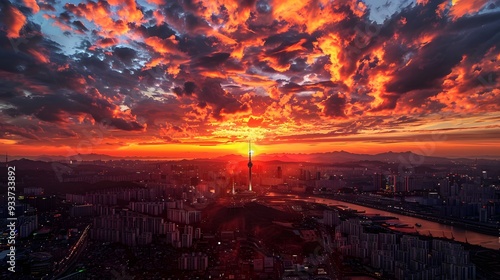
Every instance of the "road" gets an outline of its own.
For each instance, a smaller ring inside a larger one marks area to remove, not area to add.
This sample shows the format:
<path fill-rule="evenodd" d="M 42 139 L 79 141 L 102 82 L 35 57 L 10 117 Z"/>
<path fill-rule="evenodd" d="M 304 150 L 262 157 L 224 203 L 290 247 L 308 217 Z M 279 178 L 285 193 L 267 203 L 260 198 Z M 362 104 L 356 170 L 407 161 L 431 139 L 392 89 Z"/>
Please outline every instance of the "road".
<path fill-rule="evenodd" d="M 73 245 L 68 254 L 59 264 L 58 269 L 54 273 L 54 277 L 51 279 L 56 279 L 63 275 L 76 261 L 82 252 L 85 248 L 89 237 L 90 225 L 88 225 L 84 230 L 81 235 L 77 242 Z"/>

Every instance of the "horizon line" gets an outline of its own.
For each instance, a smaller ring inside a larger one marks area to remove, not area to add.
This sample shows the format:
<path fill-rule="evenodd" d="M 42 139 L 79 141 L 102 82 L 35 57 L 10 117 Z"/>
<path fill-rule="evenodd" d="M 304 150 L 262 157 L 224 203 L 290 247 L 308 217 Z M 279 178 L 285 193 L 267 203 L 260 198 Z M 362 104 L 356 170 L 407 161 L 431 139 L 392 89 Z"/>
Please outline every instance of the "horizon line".
<path fill-rule="evenodd" d="M 90 153 L 85 154 L 79 153 L 68 156 L 58 155 L 45 155 L 47 154 L 39 155 L 9 155 L 9 161 L 25 159 L 30 160 L 46 161 L 43 158 L 51 159 L 48 162 L 54 161 L 55 162 L 63 160 L 86 161 L 95 161 L 100 160 L 104 161 L 117 160 L 160 160 L 171 161 L 194 160 L 212 160 L 225 157 L 234 156 L 243 158 L 244 160 L 245 156 L 235 153 L 230 153 L 222 155 L 213 155 L 217 153 L 206 152 L 206 154 L 212 154 L 213 156 L 206 157 L 200 156 L 189 157 L 175 156 L 137 156 L 133 155 L 123 156 L 118 156 L 106 154 Z M 447 159 L 467 159 L 472 160 L 476 159 L 500 160 L 500 155 L 478 155 L 474 156 L 434 155 L 430 155 L 420 154 L 412 151 L 394 152 L 392 150 L 384 152 L 368 154 L 369 153 L 355 153 L 343 150 L 334 150 L 336 151 L 305 153 L 287 153 L 283 152 L 279 153 L 262 153 L 257 156 L 275 156 L 284 155 L 297 156 L 320 155 L 331 153 L 347 153 L 356 156 L 374 156 L 386 154 L 406 154 L 411 153 L 420 156 Z M 113 159 L 110 159 L 79 160 L 74 158 L 78 156 L 94 156 L 109 157 Z M 271 159 L 265 160 L 270 162 Z"/>

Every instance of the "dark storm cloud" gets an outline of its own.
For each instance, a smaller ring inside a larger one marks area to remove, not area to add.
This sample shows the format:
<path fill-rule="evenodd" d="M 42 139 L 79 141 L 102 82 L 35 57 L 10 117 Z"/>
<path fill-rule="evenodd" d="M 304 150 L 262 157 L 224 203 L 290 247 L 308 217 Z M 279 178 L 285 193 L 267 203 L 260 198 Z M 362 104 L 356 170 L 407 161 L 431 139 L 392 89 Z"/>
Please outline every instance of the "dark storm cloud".
<path fill-rule="evenodd" d="M 264 39 L 264 47 L 269 47 L 274 48 L 268 52 L 272 53 L 278 52 L 291 45 L 298 42 L 302 39 L 309 39 L 312 37 L 306 33 L 302 33 L 298 31 L 293 29 L 294 30 L 289 30 L 285 32 L 277 34 L 273 34 Z"/>
<path fill-rule="evenodd" d="M 240 102 L 230 94 L 224 91 L 224 90 L 221 86 L 219 81 L 212 79 L 207 79 L 202 85 L 200 93 L 197 96 L 200 103 L 200 107 L 205 107 L 205 104 L 209 104 L 213 106 L 214 111 L 213 115 L 216 119 L 220 119 L 222 117 L 221 113 L 233 114 L 241 111 L 245 111 L 249 109 L 247 105 Z"/>
<path fill-rule="evenodd" d="M 211 29 L 210 25 L 203 19 L 202 19 L 195 15 L 191 14 L 187 14 L 185 17 L 185 25 L 188 31 L 193 32 L 200 32 L 207 31 Z"/>
<path fill-rule="evenodd" d="M 383 37 L 391 37 L 395 33 L 401 34 L 403 36 L 408 39 L 414 39 L 419 37 L 422 35 L 434 30 L 438 30 L 446 26 L 449 22 L 448 18 L 440 16 L 436 11 L 443 2 L 450 2 L 447 0 L 430 0 L 427 5 L 414 5 L 408 4 L 408 6 L 402 9 L 402 11 L 391 16 L 391 18 L 384 23 L 380 31 L 380 35 Z M 400 20 L 405 19 L 406 23 L 401 25 Z"/>
<path fill-rule="evenodd" d="M 81 21 L 77 20 L 78 21 L 73 21 L 72 24 L 79 32 L 83 33 L 88 31 L 88 30 L 85 26 Z"/>
<path fill-rule="evenodd" d="M 118 69 L 122 72 L 110 69 L 114 59 L 117 59 L 122 62 L 127 62 L 129 58 L 131 60 L 132 52 L 125 50 L 118 51 L 122 57 L 121 59 L 117 53 L 116 56 L 106 56 L 102 50 L 97 50 L 92 52 L 84 52 L 74 56 L 74 58 L 77 63 L 78 67 L 74 67 L 82 76 L 87 77 L 88 82 L 92 83 L 99 91 L 108 96 L 115 96 L 117 93 L 113 90 L 118 89 L 123 89 L 124 93 L 136 87 L 138 83 L 138 74 L 132 75 L 126 68 Z M 104 56 L 104 59 L 99 58 Z"/>
<path fill-rule="evenodd" d="M 131 64 L 133 59 L 136 57 L 137 53 L 138 52 L 130 48 L 124 47 L 115 47 L 113 51 L 116 57 L 126 64 Z"/>
<path fill-rule="evenodd" d="M 194 58 L 204 56 L 210 55 L 216 51 L 215 44 L 219 41 L 213 37 L 209 37 L 201 35 L 191 37 L 193 36 L 184 36 L 180 38 L 179 43 L 179 50 L 188 54 L 189 56 Z"/>
<path fill-rule="evenodd" d="M 405 45 L 398 42 L 392 41 L 387 41 L 385 47 L 385 51 L 384 60 L 385 64 L 389 64 L 394 63 L 398 65 L 404 63 L 404 59 L 406 54 L 411 54 L 417 51 Z"/>
<path fill-rule="evenodd" d="M 341 118 L 345 118 L 346 116 L 345 114 L 346 100 L 345 96 L 341 95 L 342 94 L 332 92 L 327 98 L 324 103 L 324 108 L 323 112 L 326 116 L 331 117 L 337 118 L 337 117 Z"/>
<path fill-rule="evenodd" d="M 143 25 L 137 27 L 134 29 L 145 38 L 150 37 L 157 37 L 163 39 L 169 38 L 173 35 L 175 35 L 175 31 L 166 23 L 160 23 L 162 24 L 149 26 L 147 27 Z"/>
<path fill-rule="evenodd" d="M 145 123 L 148 125 L 148 129 L 157 128 L 166 123 L 176 125 L 172 129 L 182 132 L 182 129 L 177 126 L 181 125 L 183 121 L 183 117 L 187 110 L 188 109 L 180 109 L 181 102 L 176 99 L 172 97 L 164 100 L 165 101 L 158 101 L 151 99 L 144 99 L 136 103 L 131 112 L 135 115 L 141 116 L 145 119 Z"/>
<path fill-rule="evenodd" d="M 96 122 L 104 123 L 122 130 L 141 130 L 144 126 L 133 120 L 127 120 L 113 114 L 118 109 L 108 98 L 94 90 L 85 91 L 87 82 L 96 81 L 97 74 L 102 73 L 102 81 L 116 81 L 116 83 L 122 85 L 127 82 L 122 74 L 111 80 L 112 74 L 106 71 L 109 70 L 108 64 L 94 57 L 88 56 L 81 58 L 79 67 L 70 67 L 71 60 L 59 53 L 60 49 L 58 45 L 38 35 L 34 35 L 29 37 L 15 49 L 6 47 L 10 43 L 5 37 L 5 33 L 0 33 L 0 43 L 3 47 L 0 51 L 0 70 L 7 71 L 1 75 L 9 80 L 0 79 L 0 84 L 2 95 L 2 103 L 8 105 L 8 109 L 3 109 L 3 113 L 13 118 L 25 116 L 33 116 L 40 120 L 51 123 L 66 123 L 68 115 L 74 115 L 89 114 Z M 41 63 L 35 60 L 30 55 L 33 50 L 41 52 L 48 52 L 50 61 L 59 65 Z M 118 56 L 124 60 L 130 60 L 134 53 L 124 49 L 118 51 Z M 104 85 L 99 84 L 99 88 L 105 89 Z M 20 89 L 28 90 L 28 95 Z M 84 72 L 82 68 L 87 69 L 88 75 Z M 25 32 L 30 32 L 29 27 Z M 20 135 L 29 135 L 16 133 Z"/>
<path fill-rule="evenodd" d="M 171 25 L 174 29 L 183 33 L 199 34 L 211 29 L 211 28 L 207 21 L 203 18 L 199 17 L 197 13 L 202 9 L 191 2 L 181 3 L 185 1 L 167 1 L 165 5 L 162 6 L 162 10 Z"/>
<path fill-rule="evenodd" d="M 5 138 L 11 135 L 17 135 L 23 137 L 27 139 L 36 140 L 41 139 L 37 136 L 35 131 L 24 128 L 19 127 L 12 125 L 0 122 L 0 137 Z"/>
<path fill-rule="evenodd" d="M 306 58 L 296 58 L 291 65 L 289 70 L 292 72 L 302 73 L 300 72 L 302 72 L 308 67 L 307 60 Z"/>
<path fill-rule="evenodd" d="M 280 72 L 278 71 L 269 65 L 269 63 L 265 61 L 257 61 L 253 63 L 254 66 L 258 68 L 262 71 L 268 73 L 276 73 Z M 252 73 L 251 71 L 248 72 Z"/>
<path fill-rule="evenodd" d="M 6 38 L 6 34 L 0 31 L 0 46 L 3 46 L 0 50 L 0 70 L 7 71 L 3 75 L 19 74 L 10 80 L 17 79 L 27 78 L 27 86 L 33 85 L 46 86 L 50 87 L 56 85 L 56 82 L 66 82 L 63 76 L 61 80 L 57 72 L 49 63 L 50 62 L 60 66 L 67 62 L 67 57 L 59 52 L 61 51 L 60 45 L 50 40 L 45 39 L 40 33 L 40 25 L 28 24 L 24 28 L 25 36 L 22 40 L 16 41 L 11 41 Z"/>
<path fill-rule="evenodd" d="M 265 39 L 264 48 L 265 49 L 264 53 L 255 57 L 256 62 L 263 57 L 269 59 L 269 62 L 263 63 L 264 62 L 259 63 L 264 71 L 271 72 L 277 71 L 282 72 L 281 70 L 286 68 L 291 72 L 300 72 L 305 70 L 308 66 L 305 58 L 301 57 L 301 55 L 306 55 L 312 51 L 314 47 L 313 43 L 316 42 L 316 38 L 306 33 L 300 33 L 295 30 L 290 30 L 283 33 L 270 36 Z"/>
<path fill-rule="evenodd" d="M 432 88 L 439 85 L 442 78 L 450 73 L 453 66 L 457 65 L 462 58 L 462 54 L 456 46 L 458 44 L 464 43 L 461 38 L 445 36 L 445 37 L 437 39 L 422 48 L 417 59 L 415 59 L 407 66 L 398 71 L 394 80 L 386 85 L 387 92 L 404 93 L 413 90 Z"/>
<path fill-rule="evenodd" d="M 436 87 L 440 85 L 442 78 L 451 73 L 452 68 L 456 66 L 461 61 L 463 56 L 468 55 L 467 60 L 477 62 L 488 49 L 500 45 L 500 35 L 497 30 L 500 30 L 500 13 L 498 12 L 492 15 L 480 16 L 477 18 L 464 18 L 456 23 L 451 23 L 449 28 L 444 32 L 440 33 L 436 38 L 421 48 L 409 64 L 397 72 L 395 77 L 386 87 L 387 91 L 401 94 L 412 90 L 425 89 Z M 457 24 L 459 28 L 455 27 Z"/>
<path fill-rule="evenodd" d="M 12 98 L 19 96 L 23 95 L 22 94 L 19 90 L 16 89 L 16 83 L 11 81 L 5 80 L 0 80 L 0 101 L 4 102 Z"/>
<path fill-rule="evenodd" d="M 343 84 L 339 83 L 335 83 L 331 81 L 325 81 L 323 82 L 304 84 L 300 85 L 292 82 L 293 83 L 287 83 L 283 85 L 283 86 L 279 88 L 284 92 L 293 92 L 295 93 L 307 91 L 322 91 L 326 89 L 327 90 L 331 88 L 336 88 L 340 90 L 347 90 L 347 87 Z"/>
<path fill-rule="evenodd" d="M 60 14 L 58 18 L 62 21 L 65 22 L 69 22 L 71 20 L 71 16 L 70 13 L 69 13 L 67 11 L 60 13 Z"/>
<path fill-rule="evenodd" d="M 193 82 L 186 82 L 184 85 L 184 91 L 187 95 L 191 95 L 193 92 L 194 94 L 194 92 L 196 88 L 196 84 Z"/>
<path fill-rule="evenodd" d="M 190 96 L 194 93 L 197 88 L 196 84 L 193 82 L 189 81 L 184 83 L 184 88 L 178 87 L 173 88 L 173 92 L 178 96 L 182 96 L 184 94 L 188 96 Z"/>
<path fill-rule="evenodd" d="M 107 124 L 111 126 L 122 130 L 129 131 L 139 131 L 144 130 L 144 126 L 135 121 L 129 121 L 119 118 L 111 118 L 109 119 L 104 119 L 103 124 Z"/>
<path fill-rule="evenodd" d="M 18 117 L 23 115 L 30 116 L 34 116 L 43 121 L 54 123 L 63 123 L 67 122 L 66 113 L 71 115 L 88 114 L 97 122 L 107 124 L 123 130 L 142 130 L 144 127 L 135 121 L 128 121 L 113 115 L 116 108 L 109 100 L 105 98 L 95 89 L 91 89 L 83 94 L 63 91 L 41 95 L 29 96 L 17 96 L 9 99 L 10 105 L 15 107 L 4 111 L 11 117 Z"/>
<path fill-rule="evenodd" d="M 97 73 L 101 72 L 98 70 L 104 71 L 109 70 L 109 66 L 105 61 L 98 58 L 97 55 L 92 55 L 89 53 L 85 53 L 78 57 L 80 65 L 81 65 L 90 70 L 90 72 Z"/>
<path fill-rule="evenodd" d="M 2 49 L 0 52 L 0 69 L 5 71 L 12 72 L 20 72 L 26 67 L 34 64 L 33 58 L 29 56 L 24 53 L 17 53 L 12 50 Z M 10 48 L 10 42 L 7 40 L 4 45 L 7 44 Z"/>
<path fill-rule="evenodd" d="M 231 53 L 216 53 L 201 57 L 193 64 L 193 67 L 198 68 L 215 68 L 219 66 L 225 62 L 229 57 Z"/>

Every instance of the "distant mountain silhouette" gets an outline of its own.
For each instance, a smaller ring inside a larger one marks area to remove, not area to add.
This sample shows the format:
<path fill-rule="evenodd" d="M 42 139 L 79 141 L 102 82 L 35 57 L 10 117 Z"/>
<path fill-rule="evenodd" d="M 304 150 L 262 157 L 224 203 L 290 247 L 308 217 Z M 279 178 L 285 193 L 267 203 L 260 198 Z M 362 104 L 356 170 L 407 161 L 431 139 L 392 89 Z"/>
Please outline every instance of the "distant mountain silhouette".
<path fill-rule="evenodd" d="M 214 158 L 212 160 L 218 161 L 231 162 L 237 162 L 242 161 L 248 158 L 241 155 L 229 154 L 230 155 L 226 155 Z"/>
<path fill-rule="evenodd" d="M 118 160 L 148 160 L 155 159 L 163 157 L 139 157 L 135 156 L 123 157 L 119 157 L 102 154 L 90 153 L 92 154 L 76 154 L 68 156 L 54 155 L 25 156 L 18 156 L 14 155 L 7 157 L 11 160 L 27 159 L 37 161 L 51 162 L 56 161 L 61 161 L 65 162 L 74 161 L 96 161 L 103 160 L 101 161 Z"/>
<path fill-rule="evenodd" d="M 391 151 L 372 155 L 368 154 L 356 154 L 341 150 L 332 152 L 305 154 L 307 153 L 291 153 L 255 154 L 252 159 L 253 161 L 270 162 L 299 162 L 322 163 L 329 164 L 368 161 L 391 163 L 407 163 L 415 165 L 424 164 L 450 164 L 456 162 L 472 164 L 476 159 L 459 158 L 461 159 L 454 158 L 454 159 L 429 155 L 420 155 L 409 151 L 405 152 L 393 152 Z M 78 154 L 66 157 L 64 156 L 57 156 L 45 155 L 28 157 L 14 156 L 9 156 L 9 160 L 18 159 L 42 162 L 59 161 L 68 162 L 69 160 L 78 161 L 86 161 L 90 162 L 94 161 L 125 160 L 151 160 L 156 159 L 161 160 L 162 157 L 120 157 L 92 153 L 90 154 Z M 235 154 L 230 154 L 209 159 L 208 157 L 203 160 L 208 160 L 222 162 L 239 162 L 248 160 L 247 155 Z M 497 160 L 491 159 L 477 159 L 477 163 L 497 162 Z M 28 164 L 27 162 L 22 164 Z"/>
<path fill-rule="evenodd" d="M 344 151 L 335 151 L 333 152 L 319 153 L 305 154 L 301 153 L 293 154 L 289 153 L 269 154 L 256 154 L 253 158 L 254 161 L 271 162 L 300 162 L 323 163 L 331 164 L 334 163 L 344 163 L 365 161 L 369 161 L 391 163 L 407 163 L 413 165 L 424 164 L 449 164 L 455 160 L 442 157 L 438 157 L 421 155 L 411 152 L 389 152 L 372 155 L 366 154 L 357 154 Z M 241 155 L 236 155 L 232 154 L 219 157 L 212 159 L 219 161 L 231 161 L 235 162 L 246 161 L 248 157 Z M 472 159 L 460 159 L 463 161 L 472 161 Z"/>

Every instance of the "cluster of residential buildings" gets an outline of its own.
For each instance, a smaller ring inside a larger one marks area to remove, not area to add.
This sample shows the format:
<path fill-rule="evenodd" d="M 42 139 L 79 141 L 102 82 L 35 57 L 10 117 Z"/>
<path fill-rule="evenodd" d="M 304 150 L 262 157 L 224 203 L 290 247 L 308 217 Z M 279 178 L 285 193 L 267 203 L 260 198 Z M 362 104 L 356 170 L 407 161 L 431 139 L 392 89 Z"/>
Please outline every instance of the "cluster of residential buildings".
<path fill-rule="evenodd" d="M 186 225 L 183 226 L 184 229 L 182 233 L 179 229 L 179 225 L 175 223 L 166 221 L 164 218 L 150 216 L 125 209 L 120 209 L 110 215 L 98 216 L 93 219 L 93 226 L 91 230 L 91 239 L 113 242 L 120 242 L 126 245 L 131 246 L 144 245 L 152 243 L 154 237 L 159 239 L 160 242 L 164 242 L 178 248 L 187 248 L 192 246 L 193 242 L 193 238 L 197 239 L 201 239 L 201 229 Z"/>
<path fill-rule="evenodd" d="M 21 238 L 25 238 L 27 237 L 36 230 L 38 229 L 39 224 L 38 220 L 38 216 L 35 214 L 31 215 L 23 215 L 19 217 L 18 216 L 19 228 L 19 237 Z"/>
<path fill-rule="evenodd" d="M 17 220 L 15 221 L 17 233 L 19 238 L 25 238 L 29 236 L 36 230 L 38 229 L 39 225 L 39 216 L 36 211 L 32 206 L 22 203 L 18 203 L 15 207 L 14 213 L 19 213 L 19 216 L 17 216 Z M 3 207 L 0 207 L 0 214 L 3 218 L 1 224 L 5 230 L 7 226 L 11 221 L 6 218 L 9 218 L 7 208 L 7 204 L 4 204 Z"/>
<path fill-rule="evenodd" d="M 498 217 L 500 214 L 500 199 L 498 186 L 481 184 L 478 182 L 467 182 L 463 183 L 452 178 L 448 178 L 439 182 L 439 193 L 442 199 L 442 203 L 439 207 L 441 215 L 459 218 L 477 219 L 480 222 L 486 223 L 493 217 Z"/>
<path fill-rule="evenodd" d="M 73 204 L 70 208 L 70 217 L 83 217 L 88 216 L 93 217 L 92 227 L 90 233 L 91 239 L 112 242 L 120 242 L 128 246 L 135 246 L 151 244 L 154 240 L 172 245 L 177 248 L 188 248 L 193 246 L 193 239 L 201 239 L 201 229 L 189 226 L 201 222 L 201 211 L 195 210 L 184 204 L 184 199 L 170 200 L 159 199 L 158 196 L 164 196 L 159 191 L 166 186 L 158 185 L 153 187 L 119 190 L 109 190 L 92 193 L 80 194 L 66 194 L 66 201 Z M 126 207 L 118 206 L 118 201 L 128 203 Z M 179 231 L 179 223 L 184 230 Z"/>
<path fill-rule="evenodd" d="M 463 280 L 476 278 L 476 266 L 470 262 L 469 253 L 460 244 L 438 239 L 426 240 L 416 236 L 395 233 L 373 232 L 368 232 L 359 219 L 350 219 L 340 223 L 335 229 L 335 234 L 333 245 L 343 256 L 355 257 L 366 261 L 368 265 L 381 270 L 382 274 L 387 274 L 398 279 L 456 279 Z"/>
<path fill-rule="evenodd" d="M 146 188 L 133 188 L 113 189 L 83 194 L 77 194 L 69 193 L 65 194 L 66 201 L 71 202 L 76 204 L 80 204 L 109 205 L 116 205 L 119 200 L 127 202 L 134 201 L 153 201 L 159 198 L 164 196 L 164 193 L 168 186 L 156 186 L 158 187 Z"/>
<path fill-rule="evenodd" d="M 201 252 L 194 252 L 190 254 L 186 253 L 182 254 L 178 259 L 178 269 L 181 270 L 202 271 L 206 270 L 208 267 L 208 256 L 205 254 Z"/>

